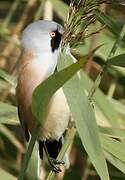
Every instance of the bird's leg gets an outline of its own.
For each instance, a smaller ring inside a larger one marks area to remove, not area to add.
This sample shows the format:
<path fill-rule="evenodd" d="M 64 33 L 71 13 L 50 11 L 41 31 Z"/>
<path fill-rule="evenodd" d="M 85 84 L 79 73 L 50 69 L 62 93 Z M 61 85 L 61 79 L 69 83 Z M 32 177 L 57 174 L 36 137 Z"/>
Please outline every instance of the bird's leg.
<path fill-rule="evenodd" d="M 53 162 L 55 164 L 63 164 L 64 166 L 64 161 L 58 160 L 50 157 L 51 162 Z"/>
<path fill-rule="evenodd" d="M 56 173 L 62 172 L 61 171 L 61 170 L 58 165 L 63 164 L 65 163 L 63 161 L 59 161 L 53 158 L 51 158 L 48 152 L 45 142 L 43 142 L 43 147 L 47 156 L 48 161 L 51 166 L 53 171 Z"/>

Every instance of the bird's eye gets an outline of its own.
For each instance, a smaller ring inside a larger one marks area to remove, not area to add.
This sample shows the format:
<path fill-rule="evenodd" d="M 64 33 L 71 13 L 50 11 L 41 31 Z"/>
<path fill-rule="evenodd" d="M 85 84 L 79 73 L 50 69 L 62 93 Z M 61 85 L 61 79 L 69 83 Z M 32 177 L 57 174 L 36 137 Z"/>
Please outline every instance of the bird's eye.
<path fill-rule="evenodd" d="M 52 32 L 54 31 L 50 32 L 50 35 L 52 38 L 56 36 L 56 32 Z"/>

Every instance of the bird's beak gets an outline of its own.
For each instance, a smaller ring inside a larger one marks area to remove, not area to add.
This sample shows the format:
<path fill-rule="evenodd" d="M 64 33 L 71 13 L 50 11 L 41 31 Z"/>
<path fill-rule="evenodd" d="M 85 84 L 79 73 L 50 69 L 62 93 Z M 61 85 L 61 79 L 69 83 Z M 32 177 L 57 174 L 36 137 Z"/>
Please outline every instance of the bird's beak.
<path fill-rule="evenodd" d="M 54 72 L 55 74 L 57 71 L 57 67 L 56 65 Z"/>

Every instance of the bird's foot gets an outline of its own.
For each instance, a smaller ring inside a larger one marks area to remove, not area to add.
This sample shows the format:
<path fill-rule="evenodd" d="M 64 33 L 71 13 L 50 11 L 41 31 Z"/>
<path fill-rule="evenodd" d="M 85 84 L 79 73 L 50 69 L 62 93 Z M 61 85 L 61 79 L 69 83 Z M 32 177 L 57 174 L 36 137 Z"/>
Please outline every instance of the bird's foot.
<path fill-rule="evenodd" d="M 64 161 L 58 160 L 50 157 L 49 160 L 53 163 L 57 165 L 58 164 L 64 164 Z"/>
<path fill-rule="evenodd" d="M 62 172 L 61 171 L 61 170 L 59 166 L 59 165 L 63 164 L 64 166 L 64 162 L 62 161 L 57 160 L 53 158 L 49 158 L 49 162 L 52 168 L 52 170 L 56 173 Z"/>

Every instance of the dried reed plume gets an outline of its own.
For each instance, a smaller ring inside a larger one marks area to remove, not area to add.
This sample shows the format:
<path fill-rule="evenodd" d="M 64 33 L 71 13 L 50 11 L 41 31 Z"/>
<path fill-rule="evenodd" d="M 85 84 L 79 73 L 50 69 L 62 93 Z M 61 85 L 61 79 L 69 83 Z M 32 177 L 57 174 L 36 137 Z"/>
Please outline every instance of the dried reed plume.
<path fill-rule="evenodd" d="M 63 46 L 67 43 L 70 43 L 71 48 L 73 46 L 74 46 L 79 43 L 84 41 L 84 39 L 94 33 L 97 33 L 97 31 L 95 32 L 90 33 L 92 34 L 88 34 L 88 30 L 87 32 L 88 26 L 89 26 L 96 21 L 96 17 L 95 12 L 99 7 L 99 6 L 104 3 L 117 4 L 115 3 L 123 5 L 125 4 L 122 0 L 79 0 L 78 4 L 77 2 L 76 4 L 75 1 L 71 1 L 69 8 L 68 16 L 67 17 L 64 27 L 65 27 L 65 31 L 63 35 L 62 47 Z M 99 33 L 100 31 L 100 30 L 98 31 Z"/>

